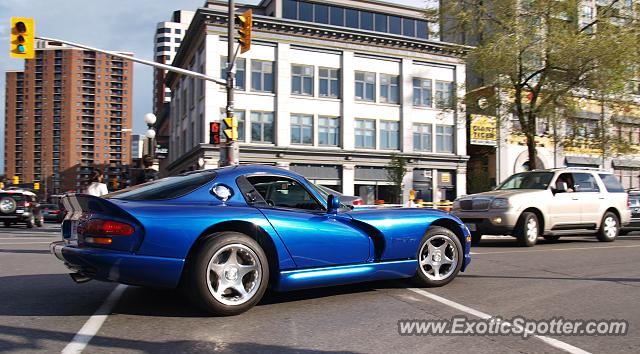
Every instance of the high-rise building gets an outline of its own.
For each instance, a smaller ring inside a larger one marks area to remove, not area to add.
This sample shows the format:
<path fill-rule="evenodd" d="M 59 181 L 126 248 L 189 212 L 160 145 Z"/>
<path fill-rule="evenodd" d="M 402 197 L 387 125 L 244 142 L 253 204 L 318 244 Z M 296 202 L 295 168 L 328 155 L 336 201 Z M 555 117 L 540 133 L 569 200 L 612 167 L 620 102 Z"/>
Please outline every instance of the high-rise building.
<path fill-rule="evenodd" d="M 105 173 L 105 180 L 111 188 L 117 187 L 123 166 L 130 163 L 130 130 L 132 123 L 133 66 L 129 61 L 96 52 L 71 48 L 57 42 L 37 42 L 35 59 L 26 60 L 24 70 L 6 72 L 5 169 L 7 176 L 18 176 L 21 183 L 39 182 L 43 193 L 47 195 L 82 189 L 93 168 L 101 168 Z"/>
<path fill-rule="evenodd" d="M 240 163 L 255 163 L 275 165 L 301 173 L 311 180 L 350 195 L 359 195 L 369 204 L 379 199 L 391 204 L 401 202 L 388 175 L 390 162 L 396 154 L 405 157 L 409 165 L 403 183 L 405 202 L 413 188 L 418 198 L 427 201 L 451 199 L 466 192 L 466 134 L 464 92 L 466 47 L 440 41 L 431 31 L 438 28 L 424 18 L 424 9 L 373 0 L 334 0 L 321 2 L 297 0 L 263 0 L 258 6 L 241 6 L 253 10 L 253 42 L 251 50 L 239 56 L 236 63 L 235 115 L 238 120 Z M 166 77 L 172 93 L 170 105 L 170 144 L 167 171 L 172 174 L 199 168 L 215 167 L 219 159 L 219 147 L 209 144 L 208 123 L 221 120 L 226 104 L 225 88 L 212 83 L 170 73 Z M 174 61 L 173 65 L 225 79 L 227 56 L 227 1 L 209 0 L 196 14 Z"/>
<path fill-rule="evenodd" d="M 183 38 L 188 28 L 195 13 L 191 11 L 179 10 L 174 11 L 170 21 L 165 21 L 157 23 L 154 39 L 154 44 L 155 62 L 166 64 L 171 64 L 177 52 Z M 157 116 L 164 108 L 164 104 L 170 102 L 171 98 L 170 90 L 165 85 L 166 70 L 154 69 L 154 82 L 153 111 Z"/>

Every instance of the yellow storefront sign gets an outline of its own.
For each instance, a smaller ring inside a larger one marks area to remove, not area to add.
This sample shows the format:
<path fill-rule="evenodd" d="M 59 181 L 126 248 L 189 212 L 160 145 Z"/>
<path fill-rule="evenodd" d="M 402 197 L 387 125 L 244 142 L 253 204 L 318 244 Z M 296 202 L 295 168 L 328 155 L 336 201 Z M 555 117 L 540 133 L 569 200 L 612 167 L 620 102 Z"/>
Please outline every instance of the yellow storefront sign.
<path fill-rule="evenodd" d="M 494 117 L 482 115 L 471 115 L 470 134 L 470 144 L 475 145 L 480 145 L 497 146 L 497 133 L 496 118 Z"/>

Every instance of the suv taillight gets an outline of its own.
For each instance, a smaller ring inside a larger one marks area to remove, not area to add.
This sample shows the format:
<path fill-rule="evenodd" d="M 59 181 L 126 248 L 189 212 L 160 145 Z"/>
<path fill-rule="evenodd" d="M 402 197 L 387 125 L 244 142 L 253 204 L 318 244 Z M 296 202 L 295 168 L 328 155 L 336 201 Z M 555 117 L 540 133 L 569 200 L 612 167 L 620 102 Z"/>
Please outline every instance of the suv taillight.
<path fill-rule="evenodd" d="M 23 207 L 27 208 L 31 206 L 32 204 L 30 202 L 26 201 L 23 203 Z"/>

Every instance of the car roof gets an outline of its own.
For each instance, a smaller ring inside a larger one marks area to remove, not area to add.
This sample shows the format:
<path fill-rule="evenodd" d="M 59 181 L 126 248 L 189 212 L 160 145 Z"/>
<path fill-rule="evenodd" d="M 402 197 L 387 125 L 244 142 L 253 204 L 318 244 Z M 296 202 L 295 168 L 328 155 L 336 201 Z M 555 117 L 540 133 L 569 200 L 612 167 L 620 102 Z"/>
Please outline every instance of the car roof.
<path fill-rule="evenodd" d="M 224 167 L 216 169 L 215 170 L 218 174 L 223 175 L 230 177 L 235 177 L 243 175 L 252 174 L 263 174 L 267 175 L 272 174 L 280 175 L 295 178 L 304 178 L 303 176 L 295 172 L 285 169 L 273 166 L 265 165 L 252 164 L 250 165 L 241 165 Z"/>

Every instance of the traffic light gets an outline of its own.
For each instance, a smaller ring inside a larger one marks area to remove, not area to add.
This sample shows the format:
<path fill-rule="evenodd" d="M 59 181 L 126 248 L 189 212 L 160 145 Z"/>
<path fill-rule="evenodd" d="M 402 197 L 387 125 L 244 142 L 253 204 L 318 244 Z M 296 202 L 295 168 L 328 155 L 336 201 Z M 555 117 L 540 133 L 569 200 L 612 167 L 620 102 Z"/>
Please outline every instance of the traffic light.
<path fill-rule="evenodd" d="M 34 190 L 40 190 L 40 183 L 38 182 L 34 182 L 33 185 Z"/>
<path fill-rule="evenodd" d="M 225 135 L 229 142 L 230 141 L 236 141 L 238 138 L 238 130 L 237 132 L 238 123 L 237 119 L 231 117 L 229 118 L 224 118 L 225 127 L 224 132 Z"/>
<path fill-rule="evenodd" d="M 13 176 L 12 179 L 12 184 L 14 185 L 18 185 L 20 183 L 19 180 L 19 176 Z"/>
<path fill-rule="evenodd" d="M 10 51 L 10 55 L 12 58 L 31 59 L 35 58 L 35 31 L 34 20 L 30 18 L 11 17 Z"/>
<path fill-rule="evenodd" d="M 218 122 L 211 122 L 210 125 L 210 139 L 209 143 L 215 145 L 221 144 L 220 143 L 220 123 Z"/>
<path fill-rule="evenodd" d="M 244 53 L 250 50 L 251 44 L 252 20 L 252 10 L 250 9 L 241 14 L 236 17 L 238 23 L 240 24 L 240 28 L 238 29 L 239 37 L 239 41 L 241 49 L 241 53 Z"/>

